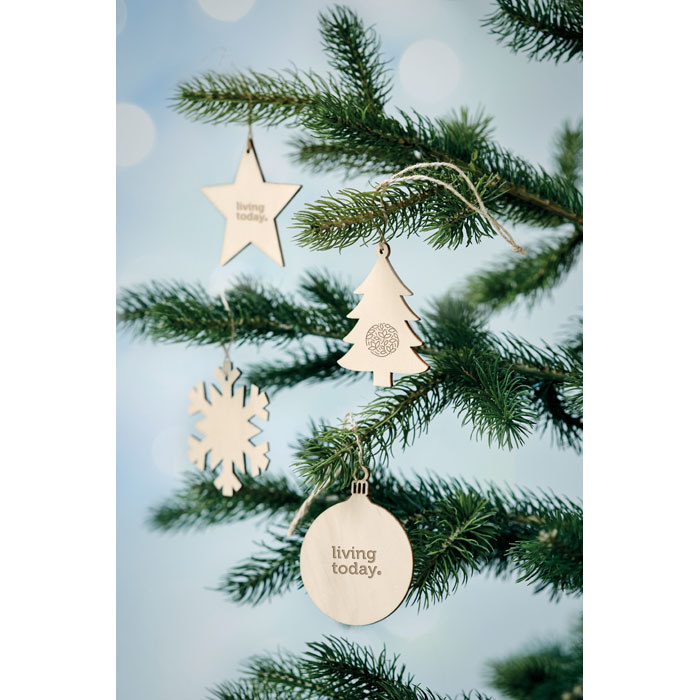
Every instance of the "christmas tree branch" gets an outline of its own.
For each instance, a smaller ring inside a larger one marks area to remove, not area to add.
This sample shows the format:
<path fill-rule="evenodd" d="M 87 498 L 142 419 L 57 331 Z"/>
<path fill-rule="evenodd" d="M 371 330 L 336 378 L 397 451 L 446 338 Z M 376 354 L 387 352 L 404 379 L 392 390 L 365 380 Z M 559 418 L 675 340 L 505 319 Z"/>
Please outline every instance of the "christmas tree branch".
<path fill-rule="evenodd" d="M 480 305 L 492 311 L 500 309 L 522 298 L 530 308 L 555 287 L 578 261 L 583 243 L 583 234 L 578 228 L 567 236 L 549 239 L 535 246 L 528 246 L 528 256 L 508 256 L 503 263 L 469 278 L 466 294 L 467 301 L 474 305 Z"/>
<path fill-rule="evenodd" d="M 284 477 L 265 474 L 263 478 L 254 478 L 246 474 L 238 475 L 243 487 L 234 498 L 222 498 L 220 490 L 215 486 L 210 474 L 191 470 L 184 477 L 184 485 L 164 503 L 150 511 L 148 522 L 153 529 L 161 531 L 202 530 L 214 525 L 238 521 L 264 514 L 269 517 L 291 517 L 302 502 L 303 497 L 297 488 Z"/>
<path fill-rule="evenodd" d="M 565 348 L 536 348 L 522 339 L 501 337 L 484 330 L 485 317 L 472 310 L 461 295 L 448 295 L 436 301 L 427 312 L 420 330 L 427 344 L 417 350 L 431 359 L 431 371 L 406 377 L 390 389 L 381 391 L 376 400 L 360 413 L 360 434 L 370 454 L 385 460 L 397 438 L 404 447 L 409 435 L 426 429 L 431 418 L 449 406 L 473 429 L 473 434 L 508 449 L 519 446 L 537 425 L 553 431 L 558 443 L 579 449 L 582 425 L 580 416 L 568 413 L 573 404 L 565 393 L 580 391 L 581 363 Z M 303 278 L 299 289 L 308 301 L 304 304 L 281 292 L 267 289 L 247 279 L 225 294 L 235 319 L 237 342 L 286 344 L 301 343 L 286 365 L 275 362 L 254 365 L 250 379 L 267 388 L 282 388 L 321 378 L 355 379 L 359 377 L 333 364 L 345 346 L 340 342 L 352 325 L 345 317 L 352 307 L 352 291 L 333 278 L 316 272 Z M 199 286 L 155 284 L 121 292 L 119 300 L 119 319 L 123 327 L 140 336 L 163 342 L 185 342 L 202 345 L 228 342 L 231 333 L 230 316 L 219 299 L 209 297 Z M 352 466 L 341 462 L 355 440 L 347 430 L 325 426 L 301 451 L 298 466 L 305 478 L 319 485 L 339 470 L 340 480 L 347 484 L 352 479 Z M 307 340 L 318 338 L 325 343 L 323 350 L 309 346 Z"/>
<path fill-rule="evenodd" d="M 294 122 L 302 112 L 313 104 L 319 94 L 334 88 L 314 73 L 302 74 L 292 70 L 288 70 L 265 75 L 254 71 L 232 75 L 212 72 L 208 72 L 178 84 L 172 103 L 175 110 L 193 120 L 211 124 L 242 123 L 254 122 L 274 126 L 289 120 Z"/>
<path fill-rule="evenodd" d="M 496 0 L 498 8 L 484 20 L 483 24 L 503 43 L 515 52 L 524 51 L 531 57 L 539 60 L 548 59 L 568 61 L 575 57 L 582 57 L 583 49 L 583 0 Z"/>
<path fill-rule="evenodd" d="M 397 656 L 390 656 L 385 649 L 378 653 L 367 647 L 334 636 L 325 636 L 322 641 L 309 643 L 302 654 L 279 652 L 274 655 L 256 655 L 246 662 L 243 679 L 235 683 L 224 683 L 211 690 L 214 700 L 314 700 L 365 700 L 370 697 L 385 700 L 451 700 L 449 696 L 439 695 L 415 682 Z M 490 700 L 485 696 L 473 690 L 470 694 L 462 693 L 453 700 Z"/>
<path fill-rule="evenodd" d="M 443 600 L 465 584 L 474 573 L 489 570 L 501 576 L 513 573 L 539 591 L 547 591 L 553 598 L 565 593 L 577 595 L 582 592 L 582 514 L 580 506 L 569 500 L 551 495 L 470 485 L 460 479 L 445 479 L 429 476 L 404 480 L 391 475 L 385 470 L 377 470 L 372 477 L 372 499 L 399 517 L 406 528 L 414 550 L 414 575 L 407 602 L 423 607 Z M 298 559 L 302 538 L 309 524 L 326 508 L 347 497 L 347 490 L 336 481 L 314 501 L 295 534 L 290 539 L 279 534 L 303 499 L 303 495 L 284 480 L 265 474 L 238 493 L 246 495 L 235 505 L 215 506 L 212 514 L 213 474 L 197 473 L 190 476 L 181 490 L 151 513 L 151 524 L 158 529 L 200 528 L 264 515 L 270 524 L 272 542 L 263 544 L 261 553 L 236 565 L 227 573 L 219 587 L 233 601 L 255 604 L 300 585 Z"/>
<path fill-rule="evenodd" d="M 282 344 L 309 336 L 334 339 L 341 339 L 353 325 L 344 318 L 353 306 L 348 305 L 344 314 L 338 313 L 345 299 L 338 297 L 339 285 L 332 277 L 326 276 L 319 282 L 319 275 L 309 274 L 301 283 L 300 290 L 312 299 L 309 305 L 294 304 L 283 292 L 264 289 L 259 282 L 244 279 L 225 294 L 235 321 L 237 343 L 250 342 L 255 343 L 270 342 Z M 136 336 L 152 339 L 157 342 L 184 342 L 196 345 L 213 345 L 229 342 L 231 335 L 231 322 L 229 313 L 219 298 L 210 297 L 200 285 L 153 283 L 130 289 L 121 290 L 118 301 L 118 322 Z M 321 302 L 314 294 L 320 293 L 318 284 L 323 284 L 328 297 Z M 346 297 L 350 294 L 345 287 L 342 292 Z"/>
<path fill-rule="evenodd" d="M 294 227 L 300 230 L 295 240 L 315 250 L 341 249 L 359 243 L 378 243 L 382 234 L 386 240 L 428 232 L 427 242 L 436 249 L 444 247 L 455 248 L 472 242 L 477 243 L 485 236 L 492 237 L 496 232 L 487 218 L 466 209 L 459 199 L 442 187 L 424 182 L 416 181 L 387 187 L 380 197 L 375 191 L 363 192 L 346 188 L 331 196 L 323 197 L 295 216 Z M 499 192 L 487 190 L 489 180 L 480 180 L 474 184 L 487 205 L 499 196 Z M 441 178 L 470 200 L 474 199 L 461 178 L 451 175 Z"/>
<path fill-rule="evenodd" d="M 551 643 L 540 643 L 531 647 L 520 654 L 510 656 L 498 661 L 489 662 L 488 684 L 514 700 L 531 700 L 535 698 L 558 698 L 562 700 L 580 700 L 583 696 L 583 650 L 582 625 L 579 623 L 569 639 L 563 642 Z"/>
<path fill-rule="evenodd" d="M 381 111 L 388 97 L 391 82 L 388 74 L 386 62 L 382 58 L 379 38 L 372 27 L 367 28 L 358 20 L 357 15 L 346 7 L 338 6 L 319 16 L 320 33 L 324 50 L 328 54 L 331 66 L 340 72 L 345 86 L 350 92 L 357 96 L 367 110 Z"/>
<path fill-rule="evenodd" d="M 338 360 L 345 354 L 346 349 L 337 344 L 326 342 L 322 350 L 311 347 L 302 346 L 297 352 L 290 352 L 288 362 L 261 363 L 250 366 L 245 374 L 249 381 L 270 390 L 291 388 L 303 382 L 312 383 L 320 383 L 330 380 L 346 381 L 350 382 L 360 380 L 361 374 L 348 372 L 338 364 Z"/>
<path fill-rule="evenodd" d="M 236 603 L 249 603 L 254 605 L 270 597 L 284 593 L 291 588 L 299 585 L 300 579 L 298 571 L 300 550 L 303 537 L 298 533 L 290 537 L 270 532 L 274 543 L 261 542 L 262 552 L 251 557 L 230 570 L 223 579 L 218 589 Z"/>
<path fill-rule="evenodd" d="M 332 65 L 339 73 L 337 80 L 294 70 L 266 75 L 254 72 L 231 75 L 208 73 L 179 85 L 174 99 L 175 109 L 193 119 L 213 123 L 246 123 L 253 121 L 269 125 L 288 122 L 305 130 L 307 136 L 296 145 L 296 158 L 316 169 L 329 167 L 377 173 L 391 173 L 420 161 L 449 161 L 466 171 L 472 180 L 489 189 L 488 205 L 494 214 L 538 226 L 557 226 L 568 221 L 583 226 L 582 193 L 566 178 L 549 174 L 508 153 L 490 140 L 489 120 L 478 113 L 471 119 L 466 110 L 445 119 L 430 120 L 422 116 L 400 112 L 397 118 L 384 113 L 390 83 L 376 34 L 365 27 L 356 14 L 345 7 L 320 14 L 322 40 Z M 434 213 L 421 230 L 438 231 L 429 240 L 432 246 L 455 245 L 460 235 L 465 242 L 478 241 L 479 226 L 488 231 L 485 224 L 463 210 L 448 212 L 445 222 L 438 214 L 446 199 L 444 192 L 419 191 L 423 199 L 438 198 L 429 210 Z M 322 230 L 324 203 L 299 214 L 296 224 L 301 228 L 300 241 L 312 247 L 330 246 Z M 353 228 L 345 234 L 340 227 L 340 245 L 351 245 Z M 355 209 L 367 203 L 353 200 L 351 191 L 343 192 Z M 381 231 L 376 214 L 365 225 Z M 458 235 L 461 223 L 466 230 Z M 456 203 L 447 204 L 454 211 Z M 351 220 L 357 214 L 349 211 Z"/>
<path fill-rule="evenodd" d="M 555 147 L 556 147 L 555 156 L 558 169 L 560 175 L 573 183 L 578 187 L 581 183 L 582 179 L 583 157 L 583 125 L 581 120 L 573 127 L 567 121 L 556 136 Z"/>
<path fill-rule="evenodd" d="M 466 171 L 474 182 L 484 179 L 499 195 L 498 206 L 491 204 L 493 211 L 514 221 L 540 226 L 557 226 L 568 221 L 583 226 L 582 195 L 571 182 L 534 167 L 486 139 L 482 124 L 460 123 L 453 120 L 434 120 L 401 112 L 397 118 L 382 114 L 368 114 L 352 102 L 346 103 L 338 96 L 325 96 L 320 101 L 320 106 L 302 114 L 301 125 L 317 138 L 326 143 L 336 143 L 363 153 L 372 161 L 381 160 L 386 164 L 380 171 L 390 173 L 417 162 L 451 162 Z"/>

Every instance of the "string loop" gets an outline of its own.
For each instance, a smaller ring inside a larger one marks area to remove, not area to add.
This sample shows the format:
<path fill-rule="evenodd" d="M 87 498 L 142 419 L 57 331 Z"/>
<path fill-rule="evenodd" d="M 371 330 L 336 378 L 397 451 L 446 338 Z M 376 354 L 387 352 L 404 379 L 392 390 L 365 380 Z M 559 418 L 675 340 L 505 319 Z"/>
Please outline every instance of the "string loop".
<path fill-rule="evenodd" d="M 345 417 L 343 422 L 343 426 L 348 425 L 353 432 L 357 446 L 358 456 L 358 465 L 363 474 L 361 478 L 355 478 L 353 481 L 353 485 L 361 482 L 368 482 L 370 474 L 368 467 L 364 463 L 364 456 L 362 443 L 359 437 L 358 426 L 354 420 L 354 416 L 352 412 L 348 412 Z"/>
<path fill-rule="evenodd" d="M 225 295 L 223 291 L 220 294 L 221 301 L 229 316 L 231 325 L 231 332 L 230 339 L 226 342 L 222 344 L 224 350 L 225 358 L 224 362 L 229 365 L 231 364 L 230 351 L 235 339 L 236 331 L 236 326 L 234 317 Z"/>
<path fill-rule="evenodd" d="M 512 236 L 487 210 L 475 186 L 467 174 L 457 166 L 448 162 L 422 162 L 407 167 L 376 185 L 375 189 L 379 194 L 387 189 L 390 185 L 410 181 L 425 181 L 442 187 L 446 189 L 463 202 L 468 209 L 486 219 L 499 234 L 512 248 L 516 252 L 526 256 L 526 251 L 516 243 Z M 424 168 L 447 168 L 457 172 L 467 185 L 476 200 L 476 206 L 468 200 L 450 184 L 440 179 L 421 174 L 407 175 L 407 173 Z M 388 219 L 382 197 L 382 212 L 385 219 L 385 231 L 388 224 Z M 384 240 L 384 232 L 381 239 Z"/>
<path fill-rule="evenodd" d="M 350 426 L 350 430 L 354 431 L 354 435 L 357 446 L 358 454 L 358 464 L 363 473 L 362 477 L 353 479 L 351 487 L 351 493 L 357 493 L 368 494 L 368 482 L 370 474 L 369 470 L 364 463 L 363 448 L 358 432 L 358 427 L 354 419 L 352 412 L 348 412 L 343 420 L 342 427 Z M 338 475 L 340 468 L 340 464 L 332 476 L 322 484 L 316 486 L 306 499 L 302 503 L 290 524 L 287 533 L 289 537 L 294 533 L 298 525 L 308 512 L 311 505 L 321 492 L 327 488 Z"/>
<path fill-rule="evenodd" d="M 252 105 L 253 104 L 249 105 L 248 124 L 248 131 L 247 138 L 246 153 L 250 152 L 252 145 Z"/>

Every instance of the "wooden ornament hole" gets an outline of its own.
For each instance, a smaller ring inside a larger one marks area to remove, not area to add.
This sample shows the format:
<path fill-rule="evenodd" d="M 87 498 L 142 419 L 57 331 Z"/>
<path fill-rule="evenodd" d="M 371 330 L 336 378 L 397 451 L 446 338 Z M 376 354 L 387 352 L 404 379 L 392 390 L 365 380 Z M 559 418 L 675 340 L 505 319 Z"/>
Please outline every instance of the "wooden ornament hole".
<path fill-rule="evenodd" d="M 385 258 L 388 258 L 390 253 L 390 248 L 387 242 L 382 242 L 377 245 L 376 251 L 378 256 Z"/>

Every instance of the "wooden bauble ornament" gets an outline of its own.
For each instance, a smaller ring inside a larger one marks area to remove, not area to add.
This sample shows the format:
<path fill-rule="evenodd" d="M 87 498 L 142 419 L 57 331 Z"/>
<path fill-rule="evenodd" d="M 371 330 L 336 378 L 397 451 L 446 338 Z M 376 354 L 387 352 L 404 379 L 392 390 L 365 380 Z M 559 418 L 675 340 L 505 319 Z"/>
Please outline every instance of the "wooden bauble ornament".
<path fill-rule="evenodd" d="M 190 436 L 188 440 L 189 449 L 188 454 L 190 460 L 201 470 L 206 470 L 207 464 L 212 471 L 220 466 L 220 472 L 214 483 L 224 496 L 231 496 L 243 486 L 235 474 L 235 470 L 257 476 L 270 464 L 267 455 L 269 448 L 268 442 L 253 444 L 250 439 L 262 430 L 249 421 L 256 416 L 264 420 L 268 419 L 267 406 L 269 402 L 266 394 L 255 385 L 250 385 L 250 394 L 246 402 L 246 386 L 240 386 L 234 393 L 234 384 L 241 374 L 227 358 L 221 367 L 213 371 L 221 386 L 221 390 L 211 383 L 209 393 L 203 381 L 189 392 L 189 414 L 200 413 L 205 417 L 194 426 L 205 436 L 201 438 Z"/>
<path fill-rule="evenodd" d="M 402 282 L 389 261 L 390 247 L 385 241 L 376 246 L 377 260 L 369 275 L 354 292 L 364 296 L 359 303 L 346 317 L 359 320 L 344 340 L 353 344 L 349 351 L 337 361 L 339 365 L 354 371 L 373 371 L 373 381 L 375 386 L 393 386 L 393 373 L 413 374 L 429 370 L 429 365 L 415 352 L 414 347 L 422 345 L 422 341 L 413 331 L 407 322 L 420 320 L 402 297 L 413 294 Z"/>
<path fill-rule="evenodd" d="M 234 183 L 230 184 L 204 187 L 201 190 L 226 218 L 226 226 L 220 261 L 223 266 L 248 245 L 252 244 L 281 266 L 285 266 L 277 230 L 276 218 L 301 188 L 301 185 L 271 183 L 265 182 L 256 154 L 251 135 L 249 136 Z"/>
<path fill-rule="evenodd" d="M 406 597 L 413 574 L 413 551 L 406 532 L 396 517 L 369 499 L 367 481 L 353 482 L 352 493 L 349 499 L 327 509 L 311 525 L 302 544 L 300 558 L 301 577 L 311 599 L 322 612 L 336 621 L 349 625 L 367 625 L 383 619 L 396 610 Z"/>

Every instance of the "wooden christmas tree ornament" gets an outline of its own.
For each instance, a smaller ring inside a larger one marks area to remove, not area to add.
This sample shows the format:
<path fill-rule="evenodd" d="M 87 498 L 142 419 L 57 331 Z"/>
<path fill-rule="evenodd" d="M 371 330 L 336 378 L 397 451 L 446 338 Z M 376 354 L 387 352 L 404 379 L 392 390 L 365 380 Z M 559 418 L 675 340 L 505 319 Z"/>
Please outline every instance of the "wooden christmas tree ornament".
<path fill-rule="evenodd" d="M 317 607 L 332 619 L 347 625 L 364 625 L 374 623 L 388 616 L 400 606 L 407 594 L 413 574 L 413 552 L 407 534 L 399 521 L 387 510 L 373 503 L 368 496 L 368 483 L 366 479 L 353 482 L 350 498 L 324 511 L 311 525 L 302 544 L 300 558 L 301 577 L 306 590 Z"/>
<path fill-rule="evenodd" d="M 203 187 L 202 191 L 226 218 L 226 225 L 220 263 L 224 265 L 251 243 L 281 266 L 285 266 L 277 230 L 276 218 L 300 189 L 302 185 L 269 183 L 265 182 L 256 154 L 251 135 L 250 134 L 233 184 Z"/>
<path fill-rule="evenodd" d="M 250 385 L 250 394 L 246 402 L 246 386 L 240 386 L 234 393 L 234 385 L 241 372 L 234 368 L 228 357 L 221 368 L 217 368 L 214 373 L 221 386 L 221 391 L 212 383 L 208 394 L 204 381 L 200 383 L 189 392 L 189 414 L 201 413 L 204 417 L 195 426 L 205 437 L 189 436 L 189 459 L 202 471 L 208 466 L 213 472 L 220 464 L 220 472 L 214 483 L 224 496 L 232 496 L 242 485 L 234 470 L 256 476 L 267 468 L 269 461 L 267 455 L 269 443 L 253 444 L 250 439 L 262 431 L 249 421 L 256 416 L 264 420 L 268 420 L 268 397 L 254 385 Z"/>
<path fill-rule="evenodd" d="M 359 303 L 346 317 L 359 320 L 344 340 L 353 344 L 350 350 L 337 361 L 342 367 L 357 371 L 372 371 L 375 386 L 393 386 L 393 373 L 414 374 L 426 371 L 430 366 L 415 352 L 414 347 L 422 345 L 422 341 L 413 331 L 407 322 L 420 320 L 402 297 L 413 294 L 402 282 L 389 261 L 390 247 L 385 241 L 376 246 L 377 260 L 369 275 L 354 292 L 364 296 Z"/>

